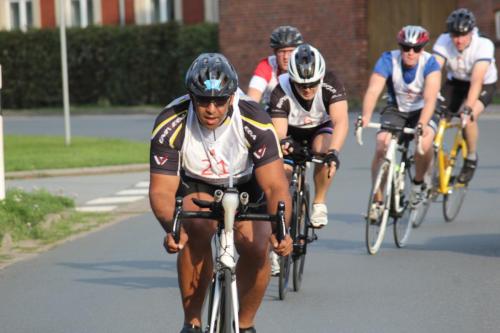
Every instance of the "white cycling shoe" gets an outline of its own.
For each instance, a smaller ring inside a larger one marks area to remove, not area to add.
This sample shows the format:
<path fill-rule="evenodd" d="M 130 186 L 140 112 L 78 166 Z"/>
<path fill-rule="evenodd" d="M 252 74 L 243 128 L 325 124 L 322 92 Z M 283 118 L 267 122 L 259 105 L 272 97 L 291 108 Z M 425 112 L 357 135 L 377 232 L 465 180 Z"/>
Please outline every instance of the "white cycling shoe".
<path fill-rule="evenodd" d="M 317 204 L 313 204 L 311 218 L 311 225 L 315 228 L 321 228 L 327 225 L 328 223 L 328 215 L 327 206 L 323 203 L 315 203 Z"/>
<path fill-rule="evenodd" d="M 271 274 L 272 276 L 276 276 L 279 275 L 280 271 L 280 268 L 279 257 L 274 251 L 270 251 L 270 256 L 269 254 L 271 265 Z"/>

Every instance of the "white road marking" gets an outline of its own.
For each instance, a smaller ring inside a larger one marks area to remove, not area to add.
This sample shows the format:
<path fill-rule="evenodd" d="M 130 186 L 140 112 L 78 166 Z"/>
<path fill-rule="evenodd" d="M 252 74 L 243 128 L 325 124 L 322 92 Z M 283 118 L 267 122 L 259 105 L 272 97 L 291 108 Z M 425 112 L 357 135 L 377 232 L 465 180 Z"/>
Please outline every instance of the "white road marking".
<path fill-rule="evenodd" d="M 117 208 L 117 206 L 83 206 L 81 207 L 76 207 L 76 211 L 81 212 L 109 212 Z"/>
<path fill-rule="evenodd" d="M 149 191 L 149 190 L 145 188 L 141 188 L 139 189 L 129 189 L 120 191 L 115 194 L 117 195 L 148 195 Z"/>
<path fill-rule="evenodd" d="M 86 204 L 90 205 L 107 204 L 128 203 L 140 200 L 144 198 L 144 196 L 125 196 L 123 197 L 111 197 L 99 198 L 88 201 Z"/>
<path fill-rule="evenodd" d="M 137 187 L 149 187 L 149 181 L 142 181 L 138 183 L 134 186 Z"/>

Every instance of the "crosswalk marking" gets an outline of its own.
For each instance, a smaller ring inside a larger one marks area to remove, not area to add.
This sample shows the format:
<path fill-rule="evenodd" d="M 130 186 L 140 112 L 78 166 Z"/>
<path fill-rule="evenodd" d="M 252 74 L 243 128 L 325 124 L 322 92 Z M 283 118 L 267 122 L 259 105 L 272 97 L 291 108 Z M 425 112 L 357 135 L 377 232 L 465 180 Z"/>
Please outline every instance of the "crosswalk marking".
<path fill-rule="evenodd" d="M 144 188 L 145 189 L 140 188 L 142 189 L 129 189 L 120 191 L 115 194 L 117 195 L 147 195 L 149 192 L 149 190 Z"/>
<path fill-rule="evenodd" d="M 140 200 L 144 198 L 144 196 L 124 196 L 122 197 L 107 197 L 94 199 L 87 202 L 86 204 L 90 205 L 107 204 L 128 203 Z"/>
<path fill-rule="evenodd" d="M 149 187 L 149 181 L 140 181 L 142 182 L 138 182 L 135 186 L 136 187 Z"/>
<path fill-rule="evenodd" d="M 117 208 L 117 206 L 82 206 L 80 207 L 76 207 L 76 211 L 81 212 L 109 212 Z"/>

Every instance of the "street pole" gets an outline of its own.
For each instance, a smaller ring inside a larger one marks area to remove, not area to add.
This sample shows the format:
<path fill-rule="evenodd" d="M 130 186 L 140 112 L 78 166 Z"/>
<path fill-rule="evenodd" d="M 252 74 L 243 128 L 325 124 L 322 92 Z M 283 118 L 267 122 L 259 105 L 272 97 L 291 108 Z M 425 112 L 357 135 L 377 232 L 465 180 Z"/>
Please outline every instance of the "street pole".
<path fill-rule="evenodd" d="M 60 8 L 60 33 L 61 55 L 62 70 L 63 92 L 64 115 L 65 131 L 65 143 L 68 147 L 71 143 L 70 115 L 69 96 L 68 73 L 67 59 L 66 36 L 65 7 L 65 0 L 59 0 Z"/>
<path fill-rule="evenodd" d="M 0 200 L 4 200 L 5 198 L 5 181 L 4 158 L 4 146 L 3 139 L 4 141 L 3 128 L 3 122 L 2 105 L 1 101 L 2 81 L 2 68 L 0 64 Z"/>
<path fill-rule="evenodd" d="M 125 26 L 125 14 L 126 16 L 125 9 L 125 5 L 124 0 L 119 0 L 119 10 L 120 22 L 120 26 Z"/>

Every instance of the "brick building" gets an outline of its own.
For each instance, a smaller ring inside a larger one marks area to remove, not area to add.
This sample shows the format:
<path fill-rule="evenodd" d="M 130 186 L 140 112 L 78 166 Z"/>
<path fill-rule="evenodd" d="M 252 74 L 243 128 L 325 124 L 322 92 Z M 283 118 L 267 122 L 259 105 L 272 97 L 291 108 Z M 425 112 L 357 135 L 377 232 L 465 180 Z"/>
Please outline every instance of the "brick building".
<path fill-rule="evenodd" d="M 319 48 L 325 58 L 328 68 L 334 69 L 340 76 L 346 85 L 351 95 L 358 98 L 362 96 L 374 63 L 382 51 L 396 48 L 395 35 L 403 25 L 412 24 L 422 25 L 430 31 L 433 43 L 438 35 L 445 30 L 445 19 L 454 8 L 465 7 L 471 9 L 476 15 L 480 30 L 484 32 L 497 44 L 500 39 L 500 0 L 412 0 L 311 0 L 306 2 L 287 0 L 264 0 L 240 1 L 220 0 L 220 11 L 219 40 L 221 50 L 234 64 L 240 75 L 242 89 L 246 89 L 253 70 L 259 59 L 272 53 L 268 45 L 270 32 L 278 25 L 292 25 L 298 27 L 307 42 Z M 500 55 L 497 50 L 497 60 Z"/>
<path fill-rule="evenodd" d="M 65 9 L 67 25 L 71 27 L 86 27 L 90 25 L 111 25 L 146 24 L 165 22 L 174 20 L 188 24 L 203 22 L 218 22 L 218 0 L 63 0 Z M 29 28 L 52 28 L 57 26 L 59 20 L 60 0 L 0 0 L 0 30 L 14 30 L 18 29 L 25 30 Z"/>

